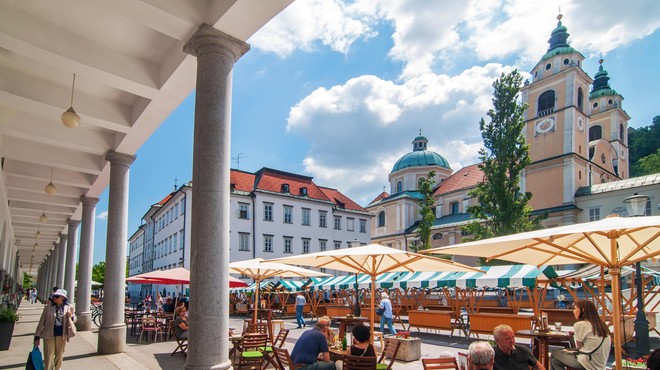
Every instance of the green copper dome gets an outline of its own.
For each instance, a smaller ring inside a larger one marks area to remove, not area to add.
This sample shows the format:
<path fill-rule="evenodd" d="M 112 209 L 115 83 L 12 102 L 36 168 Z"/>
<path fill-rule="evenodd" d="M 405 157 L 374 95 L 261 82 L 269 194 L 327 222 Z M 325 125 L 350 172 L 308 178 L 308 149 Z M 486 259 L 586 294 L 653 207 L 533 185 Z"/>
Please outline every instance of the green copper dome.
<path fill-rule="evenodd" d="M 562 25 L 561 18 L 562 20 L 562 16 L 560 13 L 557 18 L 558 22 L 557 27 L 552 31 L 550 39 L 548 40 L 549 46 L 547 53 L 542 57 L 542 61 L 548 59 L 556 55 L 569 54 L 577 51 L 569 45 L 568 40 L 569 34 L 566 27 Z"/>
<path fill-rule="evenodd" d="M 604 60 L 601 58 L 599 61 L 600 66 L 598 72 L 595 74 L 591 92 L 590 93 L 589 98 L 591 99 L 603 96 L 617 95 L 616 91 L 610 87 L 609 83 L 610 77 L 609 79 L 608 73 L 603 67 Z"/>
<path fill-rule="evenodd" d="M 392 173 L 402 170 L 406 168 L 415 167 L 440 166 L 449 169 L 451 169 L 447 160 L 435 152 L 427 150 L 428 139 L 420 134 L 420 135 L 413 140 L 413 151 L 400 158 L 395 164 L 391 172 Z"/>

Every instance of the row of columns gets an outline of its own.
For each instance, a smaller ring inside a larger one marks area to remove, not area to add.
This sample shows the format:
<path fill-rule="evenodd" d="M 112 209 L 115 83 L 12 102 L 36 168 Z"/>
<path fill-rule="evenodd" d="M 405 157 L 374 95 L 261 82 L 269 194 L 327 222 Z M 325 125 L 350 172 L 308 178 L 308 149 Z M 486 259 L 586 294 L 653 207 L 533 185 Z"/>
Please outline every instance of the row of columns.
<path fill-rule="evenodd" d="M 191 244 L 190 316 L 189 345 L 185 369 L 229 369 L 231 365 L 228 355 L 229 304 L 228 300 L 229 272 L 229 225 L 231 108 L 232 75 L 234 63 L 249 50 L 249 45 L 208 25 L 202 24 L 184 47 L 185 52 L 197 57 L 197 68 L 193 162 L 193 182 L 195 186 L 195 196 L 192 201 Z M 106 155 L 110 166 L 104 305 L 103 318 L 98 337 L 98 353 L 105 354 L 124 352 L 126 343 L 126 328 L 124 320 L 126 252 L 126 243 L 128 235 L 128 197 L 129 169 L 136 156 L 113 152 Z M 83 199 L 83 214 L 77 304 L 78 322 L 88 322 L 91 271 L 91 248 L 93 236 L 93 210 L 97 200 Z M 60 238 L 59 251 L 50 256 L 39 270 L 40 281 L 56 268 L 59 283 L 61 274 L 59 269 L 64 265 L 73 267 L 65 269 L 64 287 L 71 283 L 69 271 L 75 272 L 75 235 L 70 226 L 69 237 Z M 57 259 L 57 267 L 50 266 Z M 66 254 L 66 263 L 60 262 Z"/>

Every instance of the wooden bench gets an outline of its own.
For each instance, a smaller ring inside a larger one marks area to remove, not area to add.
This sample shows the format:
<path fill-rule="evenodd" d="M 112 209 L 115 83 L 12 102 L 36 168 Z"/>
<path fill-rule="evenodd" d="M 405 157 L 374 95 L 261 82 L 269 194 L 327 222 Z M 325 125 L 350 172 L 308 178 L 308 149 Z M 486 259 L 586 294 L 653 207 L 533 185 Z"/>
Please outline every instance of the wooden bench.
<path fill-rule="evenodd" d="M 453 336 L 454 331 L 463 327 L 463 326 L 456 322 L 453 312 L 432 310 L 409 310 L 408 315 L 408 319 L 409 323 L 408 330 L 410 330 L 410 327 L 423 328 L 441 330 L 447 330 L 451 331 L 450 336 Z"/>
<path fill-rule="evenodd" d="M 514 309 L 511 307 L 507 307 L 487 306 L 482 306 L 478 308 L 478 313 L 488 313 L 507 314 L 514 314 Z"/>
<path fill-rule="evenodd" d="M 520 330 L 527 330 L 531 329 L 531 322 L 534 318 L 533 316 L 510 314 L 486 313 L 475 313 L 469 315 L 469 331 L 470 335 L 473 333 L 477 335 L 480 334 L 485 334 L 492 335 L 495 327 L 501 324 L 505 324 L 510 326 L 513 329 L 514 333 Z"/>

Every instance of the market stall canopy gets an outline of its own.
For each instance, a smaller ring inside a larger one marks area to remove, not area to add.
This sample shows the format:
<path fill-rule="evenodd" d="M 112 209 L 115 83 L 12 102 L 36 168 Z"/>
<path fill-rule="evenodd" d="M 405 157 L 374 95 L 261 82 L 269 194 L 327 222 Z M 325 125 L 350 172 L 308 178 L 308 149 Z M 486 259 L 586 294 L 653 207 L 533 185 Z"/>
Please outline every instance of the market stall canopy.
<path fill-rule="evenodd" d="M 648 259 L 655 259 L 660 253 L 660 216 L 622 218 L 616 215 L 611 215 L 604 219 L 588 223 L 576 224 L 475 241 L 452 246 L 427 250 L 423 253 L 432 253 L 484 257 L 488 260 L 501 259 L 528 264 L 541 265 L 557 265 L 579 263 L 591 264 L 607 268 L 612 276 L 612 292 L 620 292 L 620 278 L 621 268 Z M 613 294 L 614 343 L 621 343 L 620 312 L 620 294 Z M 619 370 L 622 358 L 621 347 L 615 344 L 615 362 Z"/>

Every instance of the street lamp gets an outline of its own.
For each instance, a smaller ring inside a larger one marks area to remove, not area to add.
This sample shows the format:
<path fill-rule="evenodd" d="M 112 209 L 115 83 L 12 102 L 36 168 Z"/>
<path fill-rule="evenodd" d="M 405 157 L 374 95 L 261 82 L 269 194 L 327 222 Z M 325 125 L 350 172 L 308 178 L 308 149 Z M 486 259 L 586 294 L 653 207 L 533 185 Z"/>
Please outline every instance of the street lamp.
<path fill-rule="evenodd" d="M 649 337 L 649 323 L 646 317 L 645 312 L 643 292 L 643 278 L 641 272 L 641 262 L 637 262 L 635 265 L 637 300 L 637 311 L 634 325 L 635 327 L 637 351 L 637 355 L 641 356 L 649 353 L 650 342 Z M 626 206 L 629 216 L 634 217 L 645 216 L 646 205 L 650 197 L 645 195 L 640 195 L 636 194 L 623 200 Z"/>

